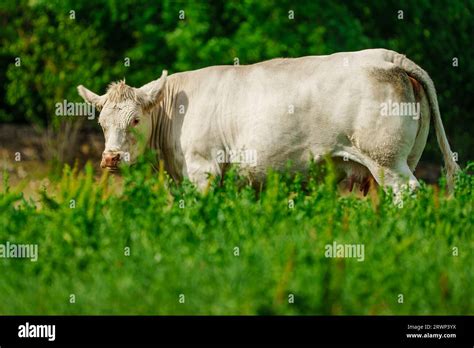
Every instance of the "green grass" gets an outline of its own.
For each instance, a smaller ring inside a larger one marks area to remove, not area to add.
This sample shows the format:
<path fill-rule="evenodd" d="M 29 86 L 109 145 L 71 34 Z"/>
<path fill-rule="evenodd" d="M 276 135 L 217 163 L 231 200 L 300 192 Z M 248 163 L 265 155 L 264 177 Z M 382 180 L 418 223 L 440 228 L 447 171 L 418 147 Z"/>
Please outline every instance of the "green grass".
<path fill-rule="evenodd" d="M 0 259 L 0 315 L 43 314 L 217 314 L 280 314 L 325 315 L 412 314 L 416 315 L 449 314 L 474 314 L 473 302 L 474 244 L 472 236 L 474 223 L 473 200 L 474 178 L 464 172 L 460 176 L 455 196 L 449 199 L 441 188 L 423 185 L 416 198 L 405 197 L 402 208 L 393 205 L 389 194 L 374 190 L 366 199 L 338 194 L 331 174 L 321 177 L 315 168 L 303 190 L 300 176 L 294 178 L 269 172 L 268 186 L 257 192 L 231 171 L 220 187 L 215 179 L 207 193 L 201 194 L 188 182 L 176 186 L 161 172 L 157 173 L 145 164 L 141 163 L 123 174 L 123 182 L 107 176 L 97 181 L 90 166 L 79 172 L 66 167 L 63 176 L 50 192 L 41 192 L 41 203 L 26 200 L 20 192 L 5 183 L 0 196 L 0 243 L 38 243 L 40 256 L 37 262 L 21 259 Z M 365 260 L 361 263 L 352 258 L 325 258 L 325 245 L 333 242 L 365 245 Z M 179 303 L 179 294 L 185 294 L 185 303 Z M 130 247 L 131 256 L 124 255 L 125 247 Z M 76 295 L 75 304 L 70 303 L 70 294 Z M 294 303 L 288 302 L 289 294 L 294 294 Z M 289 208 L 289 199 L 294 200 L 294 208 Z M 398 294 L 403 294 L 403 303 L 398 302 Z M 453 247 L 458 248 L 458 256 L 453 255 Z M 71 199 L 75 200 L 75 208 L 70 207 Z"/>

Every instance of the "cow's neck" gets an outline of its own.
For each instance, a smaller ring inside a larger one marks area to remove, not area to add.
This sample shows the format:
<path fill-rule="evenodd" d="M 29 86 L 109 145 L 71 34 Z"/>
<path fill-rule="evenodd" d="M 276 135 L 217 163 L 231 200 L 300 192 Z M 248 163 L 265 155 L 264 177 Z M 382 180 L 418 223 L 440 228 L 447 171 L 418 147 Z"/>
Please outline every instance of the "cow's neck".
<path fill-rule="evenodd" d="M 178 180 L 182 180 L 181 160 L 182 156 L 178 137 L 173 137 L 174 131 L 178 125 L 179 120 L 174 116 L 176 108 L 176 103 L 177 87 L 168 79 L 163 92 L 164 94 L 162 100 L 157 107 L 153 110 L 151 116 L 152 124 L 152 129 L 149 143 L 149 147 L 157 151 L 158 159 L 163 161 L 166 170 L 173 179 Z"/>

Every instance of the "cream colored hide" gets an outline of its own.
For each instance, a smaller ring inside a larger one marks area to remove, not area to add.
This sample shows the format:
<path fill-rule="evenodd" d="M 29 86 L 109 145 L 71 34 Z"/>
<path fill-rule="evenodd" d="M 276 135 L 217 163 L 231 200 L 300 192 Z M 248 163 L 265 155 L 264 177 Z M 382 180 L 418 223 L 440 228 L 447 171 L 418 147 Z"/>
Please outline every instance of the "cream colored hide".
<path fill-rule="evenodd" d="M 447 169 L 449 187 L 452 188 L 455 173 L 459 168 L 453 159 L 441 120 L 434 85 L 427 73 L 403 55 L 384 49 L 371 49 L 356 52 L 340 53 L 324 56 L 311 56 L 292 59 L 276 59 L 246 66 L 214 66 L 198 70 L 167 75 L 165 70 L 161 78 L 140 88 L 133 88 L 122 82 L 111 85 L 105 95 L 99 96 L 81 86 L 77 87 L 81 96 L 101 110 L 99 121 L 104 130 L 106 142 L 102 166 L 114 170 L 119 162 L 133 163 L 141 151 L 131 129 L 139 131 L 147 140 L 146 146 L 156 149 L 170 175 L 178 181 L 187 176 L 203 190 L 208 184 L 208 175 L 220 175 L 230 163 L 238 163 L 242 172 L 255 182 L 263 182 L 267 169 L 283 170 L 290 159 L 295 171 L 306 172 L 311 157 L 320 162 L 327 156 L 332 157 L 339 173 L 347 176 L 351 185 L 356 181 L 365 191 L 369 176 L 373 176 L 377 183 L 391 188 L 397 193 L 404 187 L 416 188 L 419 184 L 413 173 L 425 147 L 431 117 Z"/>

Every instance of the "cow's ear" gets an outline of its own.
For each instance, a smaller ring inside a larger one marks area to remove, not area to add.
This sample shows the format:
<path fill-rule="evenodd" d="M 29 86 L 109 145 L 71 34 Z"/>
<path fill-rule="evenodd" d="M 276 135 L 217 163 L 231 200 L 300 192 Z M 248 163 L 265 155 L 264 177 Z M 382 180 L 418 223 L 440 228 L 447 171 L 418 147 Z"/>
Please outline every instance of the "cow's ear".
<path fill-rule="evenodd" d="M 139 88 L 140 93 L 145 96 L 145 103 L 146 103 L 145 107 L 149 107 L 156 104 L 161 98 L 164 87 L 166 83 L 168 71 L 164 69 L 160 78 L 149 83 Z"/>
<path fill-rule="evenodd" d="M 91 104 L 97 108 L 99 110 L 102 108 L 105 102 L 105 98 L 104 96 L 100 96 L 98 95 L 81 85 L 80 84 L 77 88 L 79 95 L 87 102 Z"/>

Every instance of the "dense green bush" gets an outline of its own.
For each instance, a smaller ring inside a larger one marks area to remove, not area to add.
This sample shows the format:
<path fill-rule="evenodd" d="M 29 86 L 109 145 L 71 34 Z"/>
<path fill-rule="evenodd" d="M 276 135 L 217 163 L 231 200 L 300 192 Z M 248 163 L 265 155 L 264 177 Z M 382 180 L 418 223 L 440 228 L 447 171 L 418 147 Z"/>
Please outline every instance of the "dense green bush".
<path fill-rule="evenodd" d="M 0 242 L 39 244 L 38 262 L 15 259 L 0 259 L 0 314 L 455 314 L 473 314 L 473 278 L 474 178 L 462 172 L 454 198 L 447 198 L 443 189 L 423 185 L 416 198 L 406 197 L 402 208 L 393 205 L 390 195 L 375 190 L 365 199 L 337 194 L 330 175 L 322 176 L 315 170 L 302 189 L 301 179 L 270 172 L 267 187 L 256 191 L 231 171 L 219 186 L 215 179 L 206 193 L 200 195 L 189 182 L 178 185 L 172 184 L 162 170 L 157 174 L 146 163 L 140 163 L 119 178 L 104 177 L 97 182 L 89 165 L 83 173 L 66 167 L 62 179 L 47 191 L 42 191 L 40 202 L 27 201 L 17 187 L 9 188 L 5 183 L 0 196 Z M 365 245 L 365 257 L 363 263 L 351 258 L 325 258 L 325 246 L 334 242 Z M 76 294 L 76 304 L 69 304 L 70 294 Z M 185 294 L 185 304 L 179 303 L 179 294 Z M 398 303 L 400 293 L 404 296 L 403 303 Z M 287 301 L 294 294 L 294 304 Z M 128 246 L 131 256 L 125 255 Z"/>
<path fill-rule="evenodd" d="M 15 114 L 34 123 L 59 123 L 59 118 L 55 117 L 56 103 L 62 103 L 64 99 L 71 100 L 77 100 L 76 86 L 86 80 L 97 89 L 110 79 L 107 71 L 104 67 L 104 51 L 101 45 L 103 40 L 94 28 L 78 25 L 75 20 L 70 18 L 68 13 L 57 13 L 38 7 L 31 7 L 29 11 L 25 11 L 20 17 L 14 18 L 13 24 L 18 32 L 18 38 L 2 48 L 2 53 L 15 57 L 7 67 L 6 75 L 7 83 L 5 98 L 7 102 L 15 108 Z"/>

